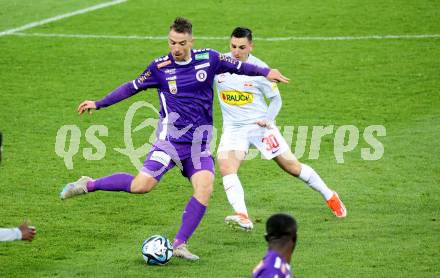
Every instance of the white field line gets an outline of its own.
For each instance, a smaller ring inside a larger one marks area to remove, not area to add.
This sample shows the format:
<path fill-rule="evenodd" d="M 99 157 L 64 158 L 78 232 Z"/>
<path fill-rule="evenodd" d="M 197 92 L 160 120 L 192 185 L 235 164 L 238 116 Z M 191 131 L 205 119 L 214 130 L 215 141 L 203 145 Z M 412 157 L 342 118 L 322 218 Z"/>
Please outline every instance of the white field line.
<path fill-rule="evenodd" d="M 300 36 L 278 37 L 255 37 L 254 40 L 265 41 L 340 41 L 363 40 L 375 40 L 398 39 L 421 39 L 440 38 L 440 34 L 414 34 L 410 35 L 379 35 L 357 36 L 335 36 L 331 37 L 321 36 Z M 121 39 L 144 40 L 166 40 L 168 36 L 151 36 L 129 35 L 108 35 L 86 34 L 64 34 L 42 33 L 30 33 L 12 32 L 6 35 L 24 36 L 45 37 L 74 38 L 87 39 L 91 38 L 94 39 Z M 195 36 L 196 39 L 201 40 L 228 40 L 230 37 L 214 36 Z"/>
<path fill-rule="evenodd" d="M 77 15 L 86 13 L 100 9 L 119 4 L 126 2 L 128 0 L 114 0 L 112 1 L 103 3 L 93 6 L 72 12 L 55 16 L 50 18 L 30 23 L 17 28 L 10 29 L 0 32 L 0 36 L 10 35 L 20 31 L 23 31 L 29 29 L 46 24 L 52 22 L 60 20 Z"/>

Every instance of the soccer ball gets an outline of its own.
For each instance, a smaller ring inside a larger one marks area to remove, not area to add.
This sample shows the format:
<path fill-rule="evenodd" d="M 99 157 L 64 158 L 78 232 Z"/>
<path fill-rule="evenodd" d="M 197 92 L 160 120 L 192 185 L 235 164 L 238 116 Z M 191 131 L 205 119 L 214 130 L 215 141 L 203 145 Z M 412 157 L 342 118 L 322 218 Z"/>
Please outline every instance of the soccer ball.
<path fill-rule="evenodd" d="M 142 245 L 142 253 L 143 257 L 147 264 L 152 265 L 163 265 L 167 263 L 171 258 L 173 254 L 173 249 L 172 245 L 169 240 L 165 237 L 160 235 L 153 235 L 145 240 Z"/>

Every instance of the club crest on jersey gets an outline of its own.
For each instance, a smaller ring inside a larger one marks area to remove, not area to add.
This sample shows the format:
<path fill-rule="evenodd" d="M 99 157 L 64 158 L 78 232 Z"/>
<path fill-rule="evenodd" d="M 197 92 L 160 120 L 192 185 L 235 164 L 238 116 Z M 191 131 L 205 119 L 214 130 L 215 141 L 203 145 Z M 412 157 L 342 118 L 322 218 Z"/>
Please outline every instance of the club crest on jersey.
<path fill-rule="evenodd" d="M 177 85 L 176 81 L 168 81 L 169 90 L 171 94 L 176 94 L 177 92 Z"/>
<path fill-rule="evenodd" d="M 252 103 L 253 101 L 253 94 L 245 92 L 235 91 L 223 91 L 219 94 L 223 102 L 230 105 L 240 106 Z"/>
<path fill-rule="evenodd" d="M 207 72 L 204 70 L 200 70 L 196 72 L 196 79 L 200 82 L 204 82 L 207 78 Z"/>

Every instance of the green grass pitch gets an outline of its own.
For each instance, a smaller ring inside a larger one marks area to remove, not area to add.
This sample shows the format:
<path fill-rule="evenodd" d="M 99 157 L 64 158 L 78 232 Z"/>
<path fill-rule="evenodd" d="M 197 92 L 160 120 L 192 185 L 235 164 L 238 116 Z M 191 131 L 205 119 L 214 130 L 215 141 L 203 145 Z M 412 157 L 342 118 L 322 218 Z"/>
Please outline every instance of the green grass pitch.
<path fill-rule="evenodd" d="M 22 31 L 25 35 L 0 35 L 0 129 L 4 135 L 4 155 L 0 170 L 0 227 L 14 226 L 29 217 L 39 233 L 32 243 L 18 242 L 0 243 L 0 277 L 248 277 L 265 252 L 264 222 L 273 213 L 282 211 L 294 215 L 299 223 L 299 241 L 291 263 L 296 277 L 440 277 L 440 241 L 440 38 L 337 40 L 313 40 L 255 41 L 254 54 L 280 70 L 294 82 L 279 86 L 284 100 L 277 124 L 283 127 L 294 126 L 293 149 L 298 126 L 332 126 L 355 125 L 360 131 L 359 144 L 344 156 L 344 163 L 337 163 L 334 153 L 335 132 L 322 138 L 319 159 L 310 159 L 311 129 L 308 135 L 303 161 L 313 166 L 330 186 L 339 192 L 348 209 L 348 217 L 342 221 L 333 217 L 320 196 L 283 172 L 273 162 L 256 159 L 245 162 L 240 171 L 250 215 L 256 222 L 255 231 L 248 233 L 231 230 L 222 220 L 232 212 L 224 194 L 219 172 L 216 176 L 214 193 L 205 217 L 190 241 L 190 248 L 202 258 L 194 263 L 174 259 L 165 267 L 148 267 L 142 260 L 140 249 L 143 239 L 154 234 L 163 234 L 173 238 L 180 224 L 181 211 L 192 193 L 191 185 L 176 169 L 168 173 L 154 191 L 146 195 L 100 192 L 62 202 L 57 197 L 63 185 L 83 175 L 98 177 L 115 172 L 137 173 L 128 157 L 114 150 L 124 146 L 124 116 L 131 103 L 145 99 L 158 107 L 157 93 L 152 89 L 112 107 L 84 117 L 76 116 L 76 107 L 82 100 L 100 98 L 119 85 L 137 76 L 151 60 L 168 52 L 166 40 L 149 40 L 65 37 L 48 37 L 40 34 L 100 35 L 117 36 L 166 36 L 169 24 L 177 16 L 186 16 L 194 22 L 195 47 L 209 47 L 224 52 L 228 51 L 228 40 L 197 39 L 197 36 L 228 36 L 235 26 L 244 25 L 253 29 L 256 37 L 325 37 L 348 36 L 440 34 L 440 2 L 430 0 L 354 1 L 208 1 L 202 2 L 130 0 L 121 4 L 63 19 Z M 64 0 L 12 1 L 0 0 L 0 32 L 105 2 L 94 0 Z M 68 170 L 54 151 L 57 130 L 64 125 L 77 125 L 82 133 L 79 151 L 73 158 L 74 169 Z M 107 147 L 105 158 L 97 161 L 85 160 L 82 154 L 84 148 L 90 147 L 84 136 L 88 127 L 98 124 L 108 126 L 108 136 L 100 137 Z M 361 149 L 368 146 L 361 134 L 369 125 L 384 125 L 387 136 L 377 138 L 384 146 L 383 158 L 373 161 L 362 160 Z M 136 148 L 141 145 L 153 130 L 144 129 L 133 134 Z M 221 112 L 215 98 L 215 125 L 221 131 Z M 146 115 L 136 114 L 135 121 L 140 123 Z"/>

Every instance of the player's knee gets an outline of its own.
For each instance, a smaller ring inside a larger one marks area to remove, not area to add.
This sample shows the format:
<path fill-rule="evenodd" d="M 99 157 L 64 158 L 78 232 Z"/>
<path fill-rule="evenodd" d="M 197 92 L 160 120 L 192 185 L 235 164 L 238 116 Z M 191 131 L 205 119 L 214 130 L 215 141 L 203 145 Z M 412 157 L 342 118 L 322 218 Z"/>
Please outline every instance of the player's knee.
<path fill-rule="evenodd" d="M 299 162 L 295 161 L 283 161 L 282 165 L 281 163 L 280 165 L 283 170 L 293 176 L 297 177 L 300 175 L 301 169 L 301 165 Z"/>
<path fill-rule="evenodd" d="M 219 160 L 219 169 L 222 176 L 224 176 L 235 173 L 236 171 L 232 165 L 224 160 Z"/>
<path fill-rule="evenodd" d="M 150 177 L 149 178 L 145 178 L 141 180 L 136 180 L 135 178 L 132 182 L 131 187 L 131 192 L 133 193 L 144 194 L 149 192 L 152 191 L 155 186 L 157 182 L 154 178 Z"/>
<path fill-rule="evenodd" d="M 293 164 L 292 162 L 290 166 L 289 164 L 289 171 L 293 176 L 298 177 L 300 175 L 301 171 L 301 164 L 297 161 L 296 160 Z"/>
<path fill-rule="evenodd" d="M 212 195 L 213 191 L 213 185 L 214 184 L 210 183 L 203 187 L 205 189 L 203 189 L 206 196 L 210 197 Z"/>
<path fill-rule="evenodd" d="M 210 199 L 213 191 L 213 187 L 212 182 L 211 184 L 207 184 L 201 185 L 197 187 L 194 193 L 194 195 L 204 206 L 208 205 Z"/>

